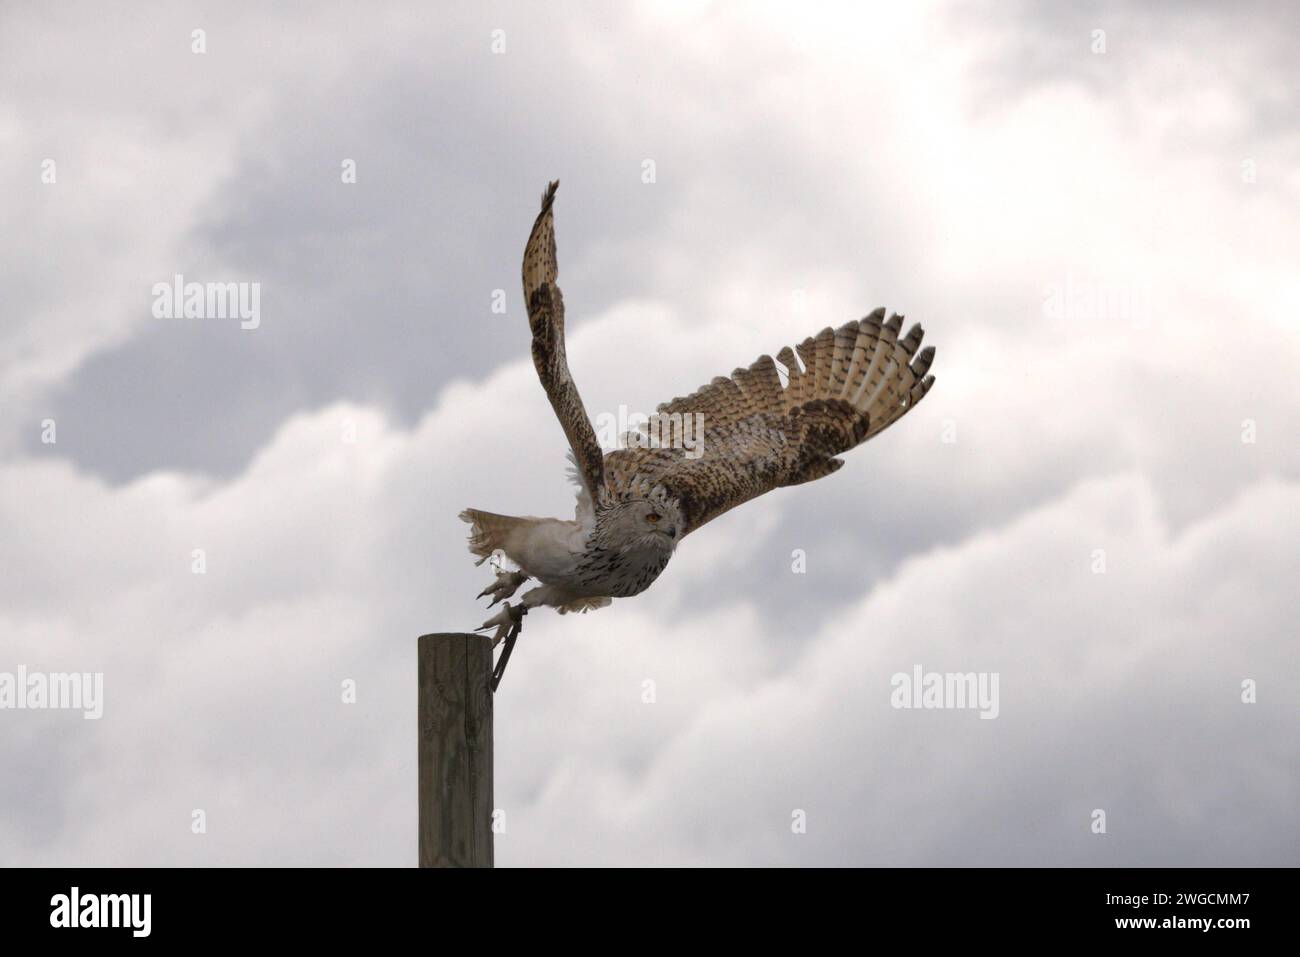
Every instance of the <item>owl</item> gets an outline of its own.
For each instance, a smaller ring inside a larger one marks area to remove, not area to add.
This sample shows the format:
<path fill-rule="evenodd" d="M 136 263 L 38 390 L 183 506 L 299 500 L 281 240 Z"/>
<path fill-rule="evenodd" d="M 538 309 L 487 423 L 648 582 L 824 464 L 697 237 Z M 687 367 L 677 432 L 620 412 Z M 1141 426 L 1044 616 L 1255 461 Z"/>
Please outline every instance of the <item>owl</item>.
<path fill-rule="evenodd" d="M 902 317 L 880 309 L 836 329 L 824 328 L 814 336 L 718 378 L 689 395 L 659 405 L 653 424 L 697 423 L 693 455 L 644 426 L 621 448 L 604 454 L 569 369 L 565 351 L 565 304 L 558 284 L 553 208 L 559 181 L 549 183 L 525 247 L 522 274 L 536 372 L 568 442 L 572 478 L 578 489 L 574 519 L 511 516 L 468 508 L 459 517 L 470 525 L 469 548 L 480 564 L 493 555 L 505 555 L 519 570 L 497 569 L 495 580 L 479 595 L 504 606 L 477 630 L 492 631 L 494 644 L 506 640 L 492 679 L 496 689 L 528 609 L 544 604 L 561 612 L 586 612 L 647 590 L 665 569 L 682 540 L 714 518 L 768 491 L 824 478 L 844 465 L 838 456 L 877 435 L 915 407 L 933 386 L 933 347 L 919 348 L 924 334 L 918 324 L 902 335 Z M 539 582 L 512 604 L 507 599 L 532 578 Z"/>

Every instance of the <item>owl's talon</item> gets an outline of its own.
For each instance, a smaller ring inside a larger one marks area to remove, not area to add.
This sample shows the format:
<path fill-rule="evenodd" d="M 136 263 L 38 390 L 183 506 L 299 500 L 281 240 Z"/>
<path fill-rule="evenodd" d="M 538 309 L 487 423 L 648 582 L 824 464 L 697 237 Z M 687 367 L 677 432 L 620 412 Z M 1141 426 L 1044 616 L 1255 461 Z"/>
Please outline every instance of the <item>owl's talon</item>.
<path fill-rule="evenodd" d="M 497 569 L 496 574 L 496 580 L 475 597 L 481 598 L 489 595 L 493 596 L 488 608 L 500 601 L 510 598 L 519 587 L 528 580 L 528 575 L 522 572 L 509 572 Z"/>

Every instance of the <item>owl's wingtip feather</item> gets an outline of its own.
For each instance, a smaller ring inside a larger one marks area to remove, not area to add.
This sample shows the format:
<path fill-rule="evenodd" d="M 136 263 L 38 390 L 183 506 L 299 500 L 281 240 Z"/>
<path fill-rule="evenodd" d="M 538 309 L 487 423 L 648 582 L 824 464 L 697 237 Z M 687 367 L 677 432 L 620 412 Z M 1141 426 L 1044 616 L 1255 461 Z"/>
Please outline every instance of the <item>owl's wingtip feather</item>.
<path fill-rule="evenodd" d="M 557 179 L 548 183 L 548 186 L 541 199 L 541 211 L 545 212 L 553 203 L 560 181 Z"/>

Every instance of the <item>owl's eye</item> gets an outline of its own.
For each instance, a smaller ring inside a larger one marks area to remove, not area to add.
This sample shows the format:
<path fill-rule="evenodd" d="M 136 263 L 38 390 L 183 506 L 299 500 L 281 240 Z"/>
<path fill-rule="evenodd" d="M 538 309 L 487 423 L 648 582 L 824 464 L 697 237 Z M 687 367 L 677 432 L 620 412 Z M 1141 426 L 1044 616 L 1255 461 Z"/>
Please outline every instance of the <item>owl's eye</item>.
<path fill-rule="evenodd" d="M 656 523 L 660 520 L 661 516 L 657 513 L 651 513 L 646 516 L 646 521 L 650 523 Z"/>

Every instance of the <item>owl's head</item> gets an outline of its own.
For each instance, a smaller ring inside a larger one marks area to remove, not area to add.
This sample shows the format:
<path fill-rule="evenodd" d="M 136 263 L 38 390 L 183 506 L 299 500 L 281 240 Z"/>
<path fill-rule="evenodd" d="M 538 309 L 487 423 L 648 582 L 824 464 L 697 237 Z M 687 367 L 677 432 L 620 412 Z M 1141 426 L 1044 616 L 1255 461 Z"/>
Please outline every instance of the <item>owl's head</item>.
<path fill-rule="evenodd" d="M 624 547 L 665 549 L 672 551 L 684 533 L 685 523 L 678 506 L 671 501 L 657 498 L 627 498 L 613 504 L 602 518 L 601 524 L 611 543 L 617 543 Z"/>

